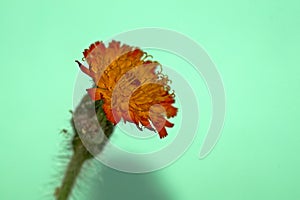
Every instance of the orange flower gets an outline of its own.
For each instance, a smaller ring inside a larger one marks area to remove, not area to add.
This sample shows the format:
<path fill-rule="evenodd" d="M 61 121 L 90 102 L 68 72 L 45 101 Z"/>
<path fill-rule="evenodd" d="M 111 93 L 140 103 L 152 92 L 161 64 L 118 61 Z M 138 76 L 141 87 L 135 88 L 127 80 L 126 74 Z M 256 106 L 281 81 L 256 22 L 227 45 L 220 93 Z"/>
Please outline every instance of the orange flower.
<path fill-rule="evenodd" d="M 95 87 L 87 89 L 88 93 L 93 100 L 104 100 L 103 109 L 107 117 L 113 124 L 117 124 L 121 119 L 135 124 L 140 130 L 142 125 L 151 130 L 158 131 L 160 138 L 167 136 L 167 132 L 165 127 L 173 127 L 173 124 L 165 119 L 176 116 L 178 109 L 171 105 L 175 102 L 174 98 L 174 94 L 169 92 L 170 88 L 168 85 L 169 79 L 160 72 L 157 72 L 157 68 L 162 66 L 156 61 L 147 60 L 150 56 L 138 48 L 129 46 L 124 44 L 121 47 L 120 42 L 112 41 L 107 47 L 101 42 L 96 42 L 90 45 L 89 49 L 85 49 L 84 53 L 84 58 L 90 66 L 87 68 L 78 61 L 76 61 L 83 72 L 91 77 L 95 83 Z"/>

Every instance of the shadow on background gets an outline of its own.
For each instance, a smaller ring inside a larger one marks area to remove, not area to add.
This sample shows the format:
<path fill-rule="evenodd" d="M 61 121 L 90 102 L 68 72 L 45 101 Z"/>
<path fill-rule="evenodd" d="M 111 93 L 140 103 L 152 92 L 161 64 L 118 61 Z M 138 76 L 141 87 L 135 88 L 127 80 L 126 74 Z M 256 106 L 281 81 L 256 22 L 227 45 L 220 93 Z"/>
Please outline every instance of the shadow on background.
<path fill-rule="evenodd" d="M 167 189 L 168 185 L 164 185 L 162 178 L 158 178 L 155 172 L 151 173 L 141 174 L 135 174 L 120 172 L 102 165 L 100 174 L 102 179 L 101 183 L 95 184 L 93 187 L 91 197 L 93 197 L 93 200 L 99 199 L 108 200 L 117 200 L 122 199 L 127 200 L 154 200 L 169 200 L 173 199 Z"/>

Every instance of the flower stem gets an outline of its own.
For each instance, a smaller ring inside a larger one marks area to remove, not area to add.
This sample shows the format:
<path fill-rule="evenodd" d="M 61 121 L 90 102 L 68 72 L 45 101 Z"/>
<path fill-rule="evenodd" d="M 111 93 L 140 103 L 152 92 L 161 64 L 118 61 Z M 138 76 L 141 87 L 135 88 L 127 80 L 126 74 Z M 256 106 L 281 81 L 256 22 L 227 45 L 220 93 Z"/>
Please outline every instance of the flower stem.
<path fill-rule="evenodd" d="M 91 158 L 92 158 L 92 156 L 83 145 L 78 135 L 75 135 L 73 139 L 73 144 L 75 143 L 74 149 L 74 153 L 67 167 L 67 168 L 61 187 L 56 189 L 56 199 L 59 200 L 64 200 L 68 199 L 69 196 L 75 183 L 76 179 L 79 174 L 82 167 L 85 161 Z"/>
<path fill-rule="evenodd" d="M 71 120 L 71 124 L 73 129 L 74 135 L 72 139 L 72 144 L 73 154 L 68 164 L 61 186 L 56 188 L 55 193 L 56 200 L 67 200 L 69 197 L 75 184 L 77 178 L 85 161 L 86 161 L 94 157 L 89 151 L 90 149 L 95 153 L 100 153 L 105 145 L 107 140 L 111 135 L 113 131 L 114 127 L 112 123 L 108 121 L 104 112 L 102 108 L 103 103 L 101 100 L 94 102 L 91 101 L 88 95 L 85 95 L 73 114 L 73 118 Z M 94 128 L 98 126 L 103 130 L 100 133 L 104 133 L 105 136 L 102 141 L 95 144 L 93 142 L 95 135 L 99 134 L 99 133 L 99 129 Z M 89 145 L 89 149 L 87 149 L 85 145 Z M 85 140 L 84 138 L 89 138 L 89 140 Z M 74 126 L 76 121 L 76 127 Z M 89 144 L 90 141 L 93 144 Z M 93 117 L 95 118 L 93 121 Z"/>

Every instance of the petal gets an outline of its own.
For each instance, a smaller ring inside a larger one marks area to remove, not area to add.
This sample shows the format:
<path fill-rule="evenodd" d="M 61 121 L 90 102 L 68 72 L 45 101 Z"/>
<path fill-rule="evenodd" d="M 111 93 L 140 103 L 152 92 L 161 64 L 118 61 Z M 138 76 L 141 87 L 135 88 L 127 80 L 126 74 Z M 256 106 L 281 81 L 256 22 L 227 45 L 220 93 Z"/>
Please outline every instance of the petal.
<path fill-rule="evenodd" d="M 173 127 L 175 125 L 167 120 L 165 122 L 165 126 L 168 127 Z"/>
<path fill-rule="evenodd" d="M 77 63 L 81 71 L 88 75 L 89 76 L 94 79 L 95 82 L 96 74 L 95 73 L 86 67 L 81 63 L 77 60 L 75 62 Z"/>
<path fill-rule="evenodd" d="M 93 101 L 96 101 L 101 99 L 101 95 L 100 90 L 99 88 L 89 88 L 91 89 L 87 89 L 87 91 L 89 95 Z"/>
<path fill-rule="evenodd" d="M 159 135 L 161 139 L 167 136 L 168 135 L 166 130 L 164 126 L 159 132 Z"/>

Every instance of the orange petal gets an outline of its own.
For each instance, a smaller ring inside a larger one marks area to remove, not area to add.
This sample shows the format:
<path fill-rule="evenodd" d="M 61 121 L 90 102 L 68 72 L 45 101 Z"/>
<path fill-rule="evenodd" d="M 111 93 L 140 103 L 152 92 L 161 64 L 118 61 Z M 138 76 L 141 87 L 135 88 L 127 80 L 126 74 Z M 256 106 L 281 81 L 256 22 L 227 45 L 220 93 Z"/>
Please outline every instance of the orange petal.
<path fill-rule="evenodd" d="M 159 132 L 159 135 L 161 139 L 167 136 L 168 135 L 166 130 L 164 126 Z"/>
<path fill-rule="evenodd" d="M 102 107 L 106 115 L 107 119 L 115 125 L 116 125 L 116 122 L 111 109 L 109 105 L 108 107 L 108 104 L 103 104 L 103 106 Z"/>
<path fill-rule="evenodd" d="M 89 95 L 93 101 L 96 101 L 101 99 L 100 89 L 96 88 L 89 88 L 91 89 L 87 89 L 87 91 Z"/>
<path fill-rule="evenodd" d="M 173 127 L 175 125 L 167 120 L 165 122 L 165 126 L 168 127 Z"/>
<path fill-rule="evenodd" d="M 168 106 L 170 107 L 167 107 L 166 111 L 167 113 L 167 117 L 172 117 L 176 116 L 178 110 L 179 109 L 172 106 Z"/>

